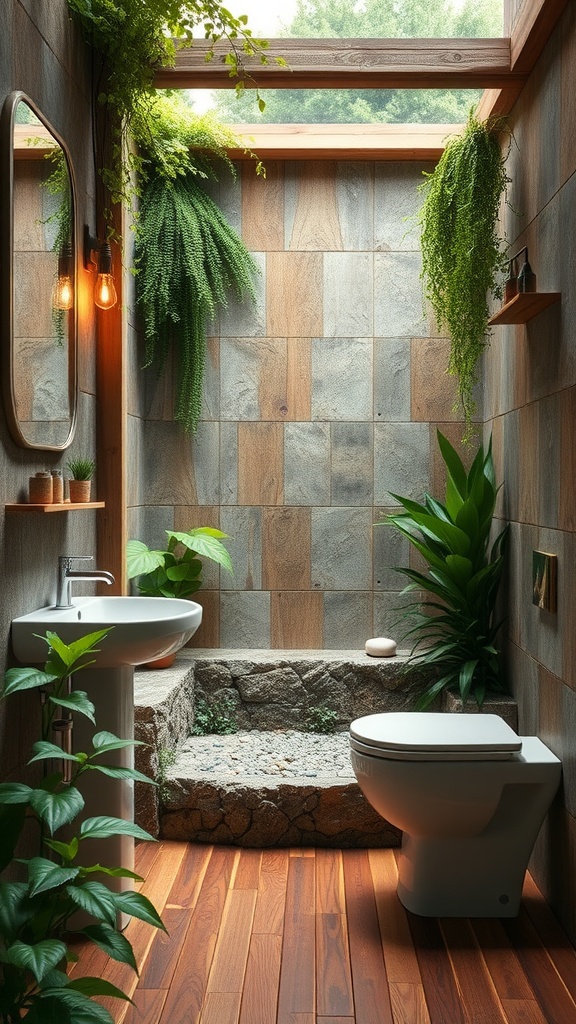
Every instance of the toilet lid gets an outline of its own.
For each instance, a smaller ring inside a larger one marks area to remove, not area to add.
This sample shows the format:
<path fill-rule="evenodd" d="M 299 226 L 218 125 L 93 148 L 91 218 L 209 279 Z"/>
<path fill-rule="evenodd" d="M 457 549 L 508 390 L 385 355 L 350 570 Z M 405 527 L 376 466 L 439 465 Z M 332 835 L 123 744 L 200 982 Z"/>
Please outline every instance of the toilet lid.
<path fill-rule="evenodd" d="M 350 727 L 351 744 L 364 752 L 372 752 L 376 756 L 410 759 L 450 760 L 476 758 L 480 760 L 507 759 L 522 749 L 522 740 L 498 715 L 445 713 L 392 712 L 365 716 L 354 721 Z"/>

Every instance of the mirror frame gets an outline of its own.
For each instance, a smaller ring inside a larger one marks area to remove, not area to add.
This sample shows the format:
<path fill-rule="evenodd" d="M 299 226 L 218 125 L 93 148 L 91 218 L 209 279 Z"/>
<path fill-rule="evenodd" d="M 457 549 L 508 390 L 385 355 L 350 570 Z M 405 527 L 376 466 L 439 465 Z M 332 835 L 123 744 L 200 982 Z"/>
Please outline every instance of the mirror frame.
<path fill-rule="evenodd" d="M 76 429 L 78 402 L 78 246 L 76 186 L 72 162 L 68 148 L 65 143 L 28 95 L 21 91 L 13 91 L 6 97 L 0 116 L 0 178 L 2 182 L 2 192 L 0 214 L 1 235 L 0 246 L 0 288 L 2 343 L 2 386 L 5 414 L 11 436 L 18 445 L 26 449 L 60 451 L 70 446 Z M 73 342 L 69 343 L 68 360 L 68 387 L 70 410 L 70 429 L 64 442 L 60 445 L 32 443 L 24 436 L 16 412 L 14 381 L 14 141 L 15 111 L 21 101 L 26 103 L 62 149 L 66 162 L 70 181 L 72 216 L 72 250 L 74 265 Z"/>

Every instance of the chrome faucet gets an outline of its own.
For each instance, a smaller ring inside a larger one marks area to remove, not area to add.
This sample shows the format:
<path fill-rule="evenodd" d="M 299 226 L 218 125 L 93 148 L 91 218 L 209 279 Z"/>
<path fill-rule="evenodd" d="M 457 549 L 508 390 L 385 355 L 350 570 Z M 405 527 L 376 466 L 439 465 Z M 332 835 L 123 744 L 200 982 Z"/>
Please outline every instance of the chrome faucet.
<path fill-rule="evenodd" d="M 71 568 L 74 561 L 92 561 L 94 556 L 60 556 L 58 562 L 58 581 L 56 603 L 56 608 L 72 608 L 70 587 L 72 580 L 100 581 L 110 585 L 115 582 L 114 576 L 109 572 L 100 570 L 84 571 L 76 571 Z"/>

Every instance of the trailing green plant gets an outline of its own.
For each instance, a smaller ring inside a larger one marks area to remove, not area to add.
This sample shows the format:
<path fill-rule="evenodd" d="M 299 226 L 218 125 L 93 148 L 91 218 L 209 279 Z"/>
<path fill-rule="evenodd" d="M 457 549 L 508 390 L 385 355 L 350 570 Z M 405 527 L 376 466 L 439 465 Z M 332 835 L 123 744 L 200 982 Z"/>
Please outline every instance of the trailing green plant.
<path fill-rule="evenodd" d="M 73 479 L 85 481 L 91 479 L 94 474 L 96 467 L 95 460 L 87 457 L 79 457 L 69 459 L 66 465 L 71 474 Z"/>
<path fill-rule="evenodd" d="M 234 715 L 234 705 L 230 696 L 226 694 L 215 696 L 209 701 L 204 695 L 198 694 L 195 699 L 194 712 L 194 722 L 190 734 L 198 736 L 212 734 L 226 735 L 236 733 L 238 729 Z"/>
<path fill-rule="evenodd" d="M 501 200 L 509 180 L 500 143 L 503 125 L 501 120 L 479 121 L 471 111 L 462 135 L 450 138 L 434 171 L 427 175 L 420 188 L 425 198 L 418 219 L 421 226 L 422 272 L 426 295 L 430 301 L 439 329 L 446 328 L 452 342 L 448 371 L 458 378 L 458 395 L 465 421 L 465 440 L 473 435 L 472 420 L 475 409 L 473 393 L 477 377 L 478 362 L 488 343 L 488 293 L 501 298 L 499 278 L 506 266 L 505 243 L 498 235 L 498 217 Z"/>
<path fill-rule="evenodd" d="M 403 617 L 413 623 L 403 636 L 415 642 L 409 660 L 439 669 L 442 675 L 428 687 L 419 698 L 418 708 L 425 709 L 442 690 L 455 690 L 465 702 L 471 694 L 480 706 L 488 692 L 505 692 L 496 640 L 501 624 L 495 617 L 495 606 L 503 569 L 508 533 L 506 526 L 491 543 L 490 536 L 497 494 L 491 439 L 486 452 L 480 445 L 468 473 L 457 453 L 439 430 L 437 437 L 447 476 L 445 504 L 426 494 L 424 504 L 393 494 L 404 510 L 387 515 L 385 521 L 401 532 L 427 562 L 426 572 L 404 567 L 395 568 L 410 581 L 402 594 L 423 590 L 431 599 L 410 606 Z"/>
<path fill-rule="evenodd" d="M 231 77 L 236 77 L 241 90 L 245 76 L 242 63 L 243 56 L 258 56 L 262 64 L 268 64 L 267 41 L 253 37 L 245 15 L 236 17 L 218 0 L 67 0 L 69 9 L 78 20 L 96 59 L 96 94 L 99 103 L 106 113 L 105 130 L 107 137 L 100 141 L 99 165 L 104 183 L 111 193 L 112 202 L 127 201 L 130 206 L 134 187 L 133 173 L 141 170 L 141 157 L 129 147 L 136 117 L 141 117 L 142 109 L 153 97 L 153 80 L 156 69 L 173 65 L 177 47 L 192 45 L 195 27 L 203 26 L 204 42 L 196 37 L 194 45 L 206 47 L 206 61 L 213 59 L 215 43 L 223 38 L 231 47 L 224 59 Z M 257 103 L 262 107 L 263 103 L 257 92 Z M 285 63 L 275 58 L 275 63 Z"/>
<path fill-rule="evenodd" d="M 337 713 L 325 704 L 320 705 L 309 708 L 306 724 L 307 731 L 320 734 L 332 734 L 335 732 L 337 720 Z"/>
<path fill-rule="evenodd" d="M 167 794 L 168 774 L 170 768 L 173 767 L 177 759 L 177 754 L 175 748 L 160 747 L 157 754 L 158 766 L 156 776 L 156 780 L 158 787 L 158 794 L 161 801 L 165 799 Z"/>
<path fill-rule="evenodd" d="M 159 374 L 163 370 L 170 350 L 175 352 L 177 383 L 173 417 L 188 430 L 195 430 L 201 412 L 207 328 L 219 310 L 227 306 L 230 290 L 239 301 L 245 296 L 255 299 L 254 279 L 258 269 L 251 254 L 200 183 L 203 178 L 216 178 L 215 158 L 235 172 L 226 152 L 227 145 L 239 145 L 233 134 L 208 115 L 198 119 L 180 97 L 157 97 L 149 108 L 143 109 L 135 124 L 135 136 L 143 156 L 143 170 L 134 255 L 136 275 L 136 300 L 142 322 L 145 341 L 144 368 L 154 366 Z"/>
<path fill-rule="evenodd" d="M 120 834 L 148 840 L 153 838 L 132 822 L 104 816 L 83 819 L 74 835 L 70 824 L 82 813 L 85 804 L 77 783 L 85 773 L 97 771 L 111 778 L 151 781 L 135 770 L 106 764 L 106 753 L 134 744 L 105 731 L 95 732 L 90 752 L 68 753 L 52 741 L 54 720 L 81 714 L 95 724 L 94 707 L 85 692 L 71 688 L 71 677 L 93 662 L 93 657 L 109 629 L 91 633 L 66 646 L 55 633 L 47 632 L 48 658 L 44 669 L 26 667 L 12 668 L 6 673 L 1 701 L 25 690 L 39 689 L 42 698 L 41 739 L 33 744 L 31 762 L 50 766 L 36 786 L 14 781 L 0 783 L 0 873 L 18 868 L 22 880 L 0 880 L 0 1023 L 13 1024 L 23 1019 L 29 1024 L 113 1024 L 113 1017 L 92 997 L 105 996 L 131 1001 L 125 993 L 103 978 L 67 976 L 65 967 L 76 959 L 68 943 L 74 935 L 89 939 L 115 960 L 137 969 L 131 942 L 118 930 L 117 917 L 122 912 L 165 930 L 150 900 L 133 891 L 113 892 L 101 878 L 141 878 L 123 867 L 86 866 L 84 859 L 91 839 L 103 839 Z M 36 850 L 32 857 L 17 856 L 24 827 L 29 843 L 35 840 Z M 88 913 L 96 922 L 79 928 L 75 925 L 79 910 Z M 53 765 L 69 765 L 66 775 Z"/>
<path fill-rule="evenodd" d="M 185 532 L 166 530 L 168 545 L 166 550 L 153 550 L 141 541 L 130 539 L 127 545 L 127 570 L 129 579 L 136 578 L 136 586 L 143 595 L 186 598 L 199 590 L 202 584 L 202 558 L 207 558 L 222 566 L 232 575 L 233 571 L 229 553 L 220 540 L 228 536 L 218 529 L 207 527 L 198 527 Z"/>

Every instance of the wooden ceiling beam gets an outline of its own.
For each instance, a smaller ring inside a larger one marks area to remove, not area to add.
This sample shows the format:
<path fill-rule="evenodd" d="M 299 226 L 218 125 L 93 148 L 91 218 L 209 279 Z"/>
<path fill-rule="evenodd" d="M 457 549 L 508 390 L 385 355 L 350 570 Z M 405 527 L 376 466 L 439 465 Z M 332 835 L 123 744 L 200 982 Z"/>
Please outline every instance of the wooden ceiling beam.
<path fill-rule="evenodd" d="M 248 77 L 245 81 L 246 87 L 277 88 L 499 88 L 514 82 L 521 84 L 526 76 L 510 71 L 510 41 L 506 39 L 317 39 L 271 39 L 267 51 L 269 64 L 261 65 L 258 57 L 241 57 Z M 206 63 L 204 44 L 177 50 L 175 67 L 158 69 L 154 84 L 159 88 L 233 88 L 238 79 L 230 77 L 230 67 L 223 62 L 230 45 L 223 43 L 216 45 L 214 58 Z M 288 67 L 282 67 L 275 63 L 275 56 L 286 60 Z"/>
<path fill-rule="evenodd" d="M 244 124 L 233 126 L 236 134 L 245 141 L 248 148 L 254 150 L 262 160 L 281 159 L 326 159 L 438 161 L 444 149 L 447 137 L 461 132 L 461 125 L 455 124 L 422 125 L 400 124 L 361 125 L 266 124 Z M 245 150 L 229 150 L 229 155 L 234 159 L 248 158 L 249 154 Z"/>

